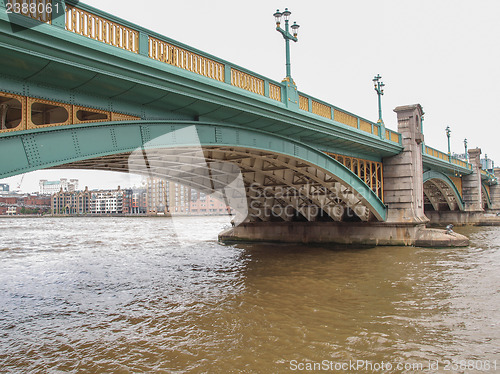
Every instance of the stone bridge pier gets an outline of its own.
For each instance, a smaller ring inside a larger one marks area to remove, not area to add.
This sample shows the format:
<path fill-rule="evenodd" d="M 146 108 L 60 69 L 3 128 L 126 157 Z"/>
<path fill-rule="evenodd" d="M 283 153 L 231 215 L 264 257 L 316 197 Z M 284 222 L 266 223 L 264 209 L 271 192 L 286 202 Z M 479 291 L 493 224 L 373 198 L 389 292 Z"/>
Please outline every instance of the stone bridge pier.
<path fill-rule="evenodd" d="M 476 148 L 468 150 L 469 158 L 469 162 L 472 166 L 473 174 L 462 176 L 462 189 L 464 205 L 464 210 L 467 212 L 483 212 L 484 210 L 482 204 L 481 177 L 481 166 L 480 161 L 481 149 Z"/>
<path fill-rule="evenodd" d="M 440 247 L 449 246 L 468 246 L 468 240 L 465 236 L 455 233 L 450 234 L 443 230 L 425 228 L 429 220 L 424 214 L 422 148 L 423 136 L 421 128 L 422 107 L 418 104 L 407 106 L 397 107 L 398 131 L 402 134 L 403 152 L 395 156 L 383 160 L 384 201 L 387 214 L 385 220 L 367 219 L 330 221 L 314 220 L 298 222 L 293 220 L 281 222 L 266 221 L 268 222 L 245 221 L 236 227 L 226 230 L 219 235 L 219 240 L 228 243 L 242 241 L 253 241 L 291 243 L 314 243 L 356 245 L 379 245 Z"/>
<path fill-rule="evenodd" d="M 397 115 L 398 130 L 402 135 L 403 150 L 400 154 L 383 160 L 384 172 L 384 201 L 388 210 L 386 226 L 398 228 L 398 240 L 402 240 L 407 245 L 438 247 L 443 246 L 460 246 L 468 244 L 468 239 L 464 236 L 457 233 L 448 233 L 444 230 L 432 229 L 425 227 L 430 221 L 424 212 L 424 189 L 422 152 L 424 139 L 421 125 L 423 112 L 422 107 L 418 104 L 413 105 L 401 106 L 394 109 Z"/>
<path fill-rule="evenodd" d="M 422 107 L 418 105 L 402 106 L 398 107 L 394 110 L 397 114 L 398 126 L 398 130 L 402 135 L 402 139 L 404 150 L 398 155 L 385 159 L 383 163 L 384 169 L 384 201 L 388 208 L 387 223 L 406 223 L 412 225 L 426 224 L 430 220 L 424 215 L 423 192 L 423 178 L 422 145 L 424 138 L 421 127 L 421 118 L 423 114 Z"/>
<path fill-rule="evenodd" d="M 498 184 L 490 186 L 490 197 L 492 202 L 492 206 L 491 208 L 495 213 L 499 213 L 500 211 L 500 185 Z M 494 170 L 494 174 L 496 178 L 500 180 L 500 168 L 495 168 Z"/>

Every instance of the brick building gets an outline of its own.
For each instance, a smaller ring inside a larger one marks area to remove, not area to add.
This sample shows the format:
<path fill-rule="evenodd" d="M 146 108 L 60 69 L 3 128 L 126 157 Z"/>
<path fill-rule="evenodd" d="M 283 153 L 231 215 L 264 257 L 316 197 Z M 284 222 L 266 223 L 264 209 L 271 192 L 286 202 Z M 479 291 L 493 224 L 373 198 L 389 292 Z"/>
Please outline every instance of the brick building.
<path fill-rule="evenodd" d="M 167 186 L 168 182 L 165 180 L 157 178 L 148 178 L 147 181 L 146 194 L 147 192 L 147 214 L 152 215 L 159 214 L 163 215 L 168 213 L 167 194 Z"/>
<path fill-rule="evenodd" d="M 85 214 L 89 212 L 90 195 L 87 186 L 84 191 L 77 192 L 73 191 L 64 191 L 61 187 L 60 191 L 52 195 L 51 200 L 51 208 L 52 214 L 60 215 L 61 214 Z"/>
<path fill-rule="evenodd" d="M 185 186 L 175 182 L 167 181 L 167 195 L 168 199 L 167 201 L 168 211 L 172 214 L 177 214 L 186 215 L 190 213 L 191 192 L 191 188 Z"/>
<path fill-rule="evenodd" d="M 191 192 L 190 213 L 193 215 L 218 215 L 227 214 L 229 207 L 223 202 L 213 197 L 202 192 L 197 191 L 193 189 Z"/>
<path fill-rule="evenodd" d="M 0 197 L 0 215 L 8 215 L 31 214 L 39 214 L 48 213 L 50 208 L 51 203 L 51 199 L 49 196 L 29 195 L 4 195 Z"/>

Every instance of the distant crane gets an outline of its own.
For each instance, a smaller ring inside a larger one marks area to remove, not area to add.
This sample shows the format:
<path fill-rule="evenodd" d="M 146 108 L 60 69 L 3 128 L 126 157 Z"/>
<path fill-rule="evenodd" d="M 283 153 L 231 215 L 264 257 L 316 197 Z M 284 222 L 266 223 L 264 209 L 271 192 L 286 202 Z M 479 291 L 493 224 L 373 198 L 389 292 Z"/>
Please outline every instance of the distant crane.
<path fill-rule="evenodd" d="M 20 181 L 17 185 L 17 190 L 16 188 L 15 192 L 20 192 L 20 189 L 25 176 L 25 174 L 22 174 L 21 180 Z"/>

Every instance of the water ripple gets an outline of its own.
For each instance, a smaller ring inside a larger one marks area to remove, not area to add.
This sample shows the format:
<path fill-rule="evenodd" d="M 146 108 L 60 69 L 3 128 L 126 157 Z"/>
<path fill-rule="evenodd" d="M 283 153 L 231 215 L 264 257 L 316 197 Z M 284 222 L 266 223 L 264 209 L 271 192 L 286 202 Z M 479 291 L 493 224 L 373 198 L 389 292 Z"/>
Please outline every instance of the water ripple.
<path fill-rule="evenodd" d="M 429 360 L 496 359 L 500 353 L 499 313 L 500 309 L 500 274 L 497 270 L 500 262 L 500 230 L 493 228 L 465 228 L 473 243 L 469 248 L 435 250 L 431 249 L 382 247 L 363 249 L 268 245 L 221 246 L 213 239 L 227 222 L 225 217 L 215 218 L 145 219 L 87 219 L 0 219 L 0 372 L 31 373 L 62 372 L 157 372 L 174 373 L 197 372 L 289 372 L 291 359 L 304 362 L 363 360 L 398 362 L 425 362 Z"/>

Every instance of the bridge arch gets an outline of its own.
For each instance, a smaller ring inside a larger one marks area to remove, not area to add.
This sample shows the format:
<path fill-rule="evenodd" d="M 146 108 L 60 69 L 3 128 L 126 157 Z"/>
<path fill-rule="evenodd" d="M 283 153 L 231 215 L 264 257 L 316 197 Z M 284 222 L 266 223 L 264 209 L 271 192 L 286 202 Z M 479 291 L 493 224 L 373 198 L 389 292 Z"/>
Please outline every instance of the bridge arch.
<path fill-rule="evenodd" d="M 492 209 L 492 203 L 489 192 L 489 187 L 483 183 L 481 183 L 482 197 L 482 205 L 484 209 Z"/>
<path fill-rule="evenodd" d="M 0 164 L 0 178 L 45 168 L 73 168 L 136 172 L 170 179 L 210 192 L 233 182 L 235 166 L 241 171 L 249 212 L 258 220 L 269 219 L 266 212 L 284 209 L 273 215 L 287 220 L 286 209 L 291 209 L 307 220 L 316 220 L 320 210 L 335 221 L 346 220 L 346 212 L 353 212 L 359 220 L 386 220 L 386 207 L 374 192 L 356 175 L 333 158 L 314 148 L 292 139 L 237 125 L 195 121 L 138 121 L 128 121 L 84 124 L 64 127 L 38 129 L 0 135 L 0 159 L 9 161 Z"/>
<path fill-rule="evenodd" d="M 424 172 L 423 178 L 424 186 L 424 195 L 425 199 L 436 211 L 443 210 L 464 210 L 464 206 L 462 197 L 455 184 L 448 176 L 440 172 L 431 170 Z"/>

